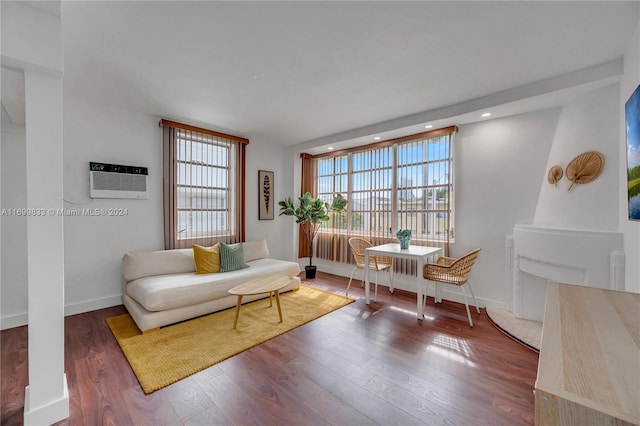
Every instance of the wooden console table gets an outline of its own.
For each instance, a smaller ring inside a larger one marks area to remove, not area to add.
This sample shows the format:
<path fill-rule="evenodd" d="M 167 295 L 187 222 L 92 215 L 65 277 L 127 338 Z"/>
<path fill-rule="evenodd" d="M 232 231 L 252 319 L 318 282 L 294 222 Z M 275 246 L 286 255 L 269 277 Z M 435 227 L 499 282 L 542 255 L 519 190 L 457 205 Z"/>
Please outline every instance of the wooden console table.
<path fill-rule="evenodd" d="M 535 425 L 640 425 L 640 294 L 555 283 L 551 282 L 548 286 L 541 347 L 535 391 Z"/>

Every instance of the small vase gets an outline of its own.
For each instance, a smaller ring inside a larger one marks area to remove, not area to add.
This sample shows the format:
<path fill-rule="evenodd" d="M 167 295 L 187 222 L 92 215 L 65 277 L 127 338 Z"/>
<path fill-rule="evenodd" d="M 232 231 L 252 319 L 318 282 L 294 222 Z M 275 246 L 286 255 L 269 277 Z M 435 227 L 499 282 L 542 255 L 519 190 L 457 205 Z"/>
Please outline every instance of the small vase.
<path fill-rule="evenodd" d="M 400 243 L 400 248 L 403 250 L 405 250 L 409 248 L 410 237 L 398 237 L 398 239 Z"/>

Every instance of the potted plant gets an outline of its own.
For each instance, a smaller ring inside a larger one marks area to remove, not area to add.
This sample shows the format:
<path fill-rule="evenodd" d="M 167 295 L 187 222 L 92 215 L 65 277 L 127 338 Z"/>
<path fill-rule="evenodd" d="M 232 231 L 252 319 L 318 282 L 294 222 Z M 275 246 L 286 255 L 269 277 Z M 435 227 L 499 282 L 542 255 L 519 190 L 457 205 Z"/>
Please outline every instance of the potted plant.
<path fill-rule="evenodd" d="M 409 248 L 409 244 L 411 239 L 412 231 L 411 229 L 399 229 L 396 234 L 397 237 L 400 243 L 401 249 L 401 250 L 405 250 Z"/>
<path fill-rule="evenodd" d="M 306 278 L 311 279 L 315 277 L 317 267 L 312 264 L 313 250 L 313 242 L 319 230 L 321 223 L 330 220 L 329 212 L 334 212 L 338 213 L 346 210 L 347 200 L 340 194 L 336 195 L 331 204 L 312 197 L 308 191 L 304 195 L 298 198 L 298 205 L 296 208 L 290 196 L 284 200 L 279 202 L 280 210 L 279 216 L 284 215 L 296 217 L 296 223 L 306 225 L 302 227 L 309 246 L 309 265 L 305 267 L 305 272 Z"/>

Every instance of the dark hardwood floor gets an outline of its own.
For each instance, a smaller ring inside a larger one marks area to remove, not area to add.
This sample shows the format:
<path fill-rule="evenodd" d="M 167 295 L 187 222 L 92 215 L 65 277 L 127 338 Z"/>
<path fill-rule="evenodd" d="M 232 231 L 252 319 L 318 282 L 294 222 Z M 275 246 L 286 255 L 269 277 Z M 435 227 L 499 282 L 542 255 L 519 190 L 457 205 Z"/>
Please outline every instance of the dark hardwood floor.
<path fill-rule="evenodd" d="M 59 425 L 250 425 L 364 424 L 399 425 L 507 425 L 532 424 L 534 419 L 533 388 L 539 355 L 505 336 L 490 324 L 484 313 L 474 316 L 474 329 L 469 328 L 464 305 L 448 302 L 435 306 L 430 297 L 423 321 L 418 321 L 415 314 L 415 294 L 398 290 L 392 295 L 381 285 L 377 302 L 367 306 L 359 283 L 354 283 L 352 295 L 358 301 L 149 395 L 144 395 L 123 354 L 105 322 L 105 318 L 126 312 L 122 305 L 65 318 L 65 364 L 70 396 L 70 416 Z M 17 425 L 22 423 L 24 392 L 27 383 L 27 326 L 1 332 L 1 425 Z M 308 284 L 344 295 L 347 278 L 320 273 Z"/>

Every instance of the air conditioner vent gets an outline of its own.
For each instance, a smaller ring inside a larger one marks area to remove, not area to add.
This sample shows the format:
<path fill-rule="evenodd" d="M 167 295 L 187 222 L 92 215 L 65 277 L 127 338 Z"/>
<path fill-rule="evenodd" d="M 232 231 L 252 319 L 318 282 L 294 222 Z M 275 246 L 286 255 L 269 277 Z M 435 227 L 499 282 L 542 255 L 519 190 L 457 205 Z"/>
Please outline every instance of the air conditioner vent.
<path fill-rule="evenodd" d="M 148 199 L 148 170 L 146 167 L 118 165 L 102 163 L 90 162 L 90 198 L 115 198 L 138 199 Z"/>

